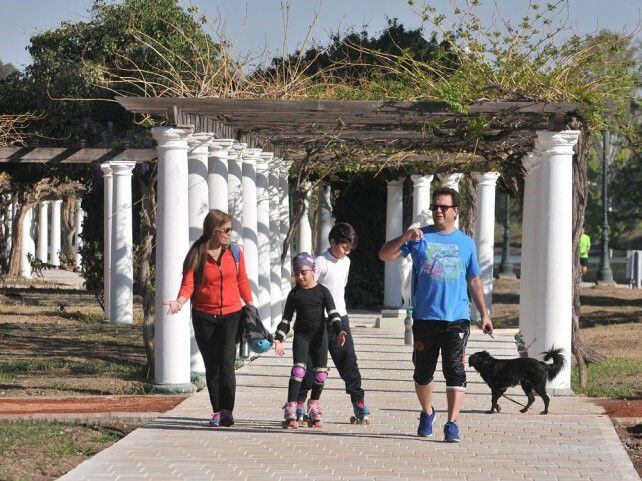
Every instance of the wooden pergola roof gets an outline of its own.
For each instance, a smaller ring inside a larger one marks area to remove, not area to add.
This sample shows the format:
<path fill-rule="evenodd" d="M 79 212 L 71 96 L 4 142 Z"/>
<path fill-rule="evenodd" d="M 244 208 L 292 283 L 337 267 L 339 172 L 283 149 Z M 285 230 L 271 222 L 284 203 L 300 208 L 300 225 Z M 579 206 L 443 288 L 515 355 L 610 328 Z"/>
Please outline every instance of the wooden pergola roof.
<path fill-rule="evenodd" d="M 431 150 L 476 152 L 491 159 L 497 155 L 530 150 L 537 130 L 561 130 L 564 124 L 576 116 L 581 116 L 582 105 L 574 103 L 508 102 L 481 102 L 471 105 L 466 113 L 454 113 L 446 104 L 426 102 L 367 101 L 321 101 L 183 98 L 116 97 L 117 101 L 127 110 L 133 113 L 166 116 L 171 125 L 194 125 L 197 131 L 215 133 L 240 140 L 250 138 L 256 139 L 256 146 L 293 152 L 303 148 L 332 143 L 349 145 L 359 148 L 381 148 L 423 152 Z M 482 118 L 488 125 L 480 136 L 471 136 L 471 124 Z"/>
<path fill-rule="evenodd" d="M 343 145 L 369 151 L 374 162 L 378 161 L 377 151 L 407 151 L 411 161 L 431 160 L 435 151 L 473 154 L 489 160 L 501 160 L 511 155 L 525 153 L 531 150 L 537 130 L 560 130 L 574 117 L 581 117 L 583 105 L 576 103 L 509 102 L 480 102 L 471 105 L 466 113 L 457 113 L 444 104 L 427 102 L 385 101 L 317 101 L 204 98 L 185 98 L 115 97 L 128 112 L 157 116 L 165 116 L 169 125 L 192 125 L 196 132 L 210 132 L 221 138 L 232 138 L 295 159 L 307 148 Z M 21 148 L 0 148 L 0 163 L 93 164 L 117 160 L 148 162 L 156 159 L 156 149 L 53 148 L 47 147 L 25 147 Z M 487 125 L 480 134 L 470 135 L 476 118 Z"/>

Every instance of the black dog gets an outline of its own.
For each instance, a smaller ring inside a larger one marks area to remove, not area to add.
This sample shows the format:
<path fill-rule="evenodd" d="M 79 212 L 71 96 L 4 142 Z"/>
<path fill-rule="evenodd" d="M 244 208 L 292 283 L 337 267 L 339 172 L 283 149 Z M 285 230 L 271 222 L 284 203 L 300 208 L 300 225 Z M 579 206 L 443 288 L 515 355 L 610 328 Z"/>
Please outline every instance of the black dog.
<path fill-rule="evenodd" d="M 566 364 L 565 358 L 562 354 L 563 349 L 553 347 L 545 353 L 544 361 L 552 359 L 552 365 L 532 358 L 496 359 L 486 351 L 478 352 L 470 356 L 469 363 L 481 376 L 492 390 L 492 405 L 488 413 L 492 414 L 496 409 L 500 413 L 500 408 L 497 402 L 508 388 L 520 384 L 528 399 L 527 405 L 520 412 L 525 413 L 535 400 L 534 391 L 544 400 L 544 410 L 540 414 L 547 414 L 550 400 L 546 392 L 546 382 L 555 378 Z"/>

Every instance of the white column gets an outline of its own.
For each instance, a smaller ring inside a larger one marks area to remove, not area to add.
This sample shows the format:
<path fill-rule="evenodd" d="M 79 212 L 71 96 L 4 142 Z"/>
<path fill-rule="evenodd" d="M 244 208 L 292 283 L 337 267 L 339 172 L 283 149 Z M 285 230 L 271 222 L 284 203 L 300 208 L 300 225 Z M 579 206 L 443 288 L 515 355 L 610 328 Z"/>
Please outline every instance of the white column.
<path fill-rule="evenodd" d="M 254 301 L 259 303 L 259 257 L 257 232 L 258 228 L 257 207 L 256 164 L 260 159 L 261 149 L 250 148 L 245 150 L 243 154 L 242 173 L 243 171 L 242 184 L 243 214 L 242 226 L 243 224 L 243 250 L 247 273 L 251 288 Z"/>
<path fill-rule="evenodd" d="M 549 387 L 559 392 L 569 392 L 571 375 L 572 302 L 573 298 L 573 259 L 574 253 L 572 247 L 572 183 L 573 175 L 572 160 L 575 146 L 579 137 L 580 131 L 565 131 L 561 132 L 537 131 L 542 151 L 541 175 L 544 206 L 543 213 L 547 220 L 538 226 L 542 233 L 542 241 L 539 247 L 539 261 L 542 268 L 538 270 L 539 296 L 535 312 L 541 323 L 535 344 L 538 348 L 538 354 L 555 346 L 563 349 L 567 361 L 566 366 L 554 380 L 549 382 Z"/>
<path fill-rule="evenodd" d="M 291 165 L 290 161 L 282 160 L 279 172 L 279 199 L 280 203 L 279 212 L 280 238 L 279 255 L 281 257 L 283 245 L 290 227 L 290 221 L 291 215 L 290 210 L 289 169 Z M 291 260 L 291 242 L 286 247 L 287 251 L 284 261 L 281 265 L 281 280 L 282 302 L 283 306 L 292 285 Z"/>
<path fill-rule="evenodd" d="M 440 176 L 442 182 L 442 186 L 451 188 L 459 192 L 459 184 L 464 175 L 463 173 L 453 173 L 449 174 L 445 174 Z M 459 226 L 459 216 L 455 221 L 455 227 L 458 228 Z"/>
<path fill-rule="evenodd" d="M 23 218 L 21 237 L 21 245 L 20 268 L 20 276 L 30 278 L 32 274 L 31 266 L 29 260 L 28 254 L 34 255 L 35 251 L 32 235 L 33 209 L 29 208 Z"/>
<path fill-rule="evenodd" d="M 243 240 L 242 236 L 243 230 L 243 206 L 242 173 L 242 153 L 247 148 L 247 144 L 243 143 L 235 143 L 232 147 L 228 155 L 228 174 L 227 178 L 228 196 L 228 213 L 232 215 L 233 223 L 232 241 L 242 245 Z"/>
<path fill-rule="evenodd" d="M 101 163 L 101 168 L 103 175 L 103 207 L 104 251 L 103 257 L 104 271 L 104 306 L 105 320 L 109 320 L 111 301 L 110 303 L 111 291 L 111 239 L 113 206 L 113 178 L 112 169 L 109 162 Z"/>
<path fill-rule="evenodd" d="M 228 175 L 228 154 L 234 142 L 234 139 L 214 139 L 210 145 L 208 175 L 209 197 L 209 209 L 218 209 L 227 213 L 229 212 Z"/>
<path fill-rule="evenodd" d="M 168 127 L 152 128 L 152 134 L 157 143 L 158 161 L 156 253 L 155 335 L 155 379 L 154 390 L 161 392 L 193 392 L 195 387 L 190 381 L 189 330 L 190 305 L 186 303 L 180 312 L 170 316 L 167 312 L 167 306 L 163 305 L 165 301 L 176 299 L 182 278 L 182 264 L 189 247 L 189 225 L 187 139 L 190 130 Z"/>
<path fill-rule="evenodd" d="M 55 266 L 60 266 L 59 254 L 61 249 L 61 207 L 62 201 L 61 199 L 51 200 L 52 211 L 51 234 L 51 240 L 50 263 Z"/>
<path fill-rule="evenodd" d="M 481 272 L 481 276 L 487 312 L 490 314 L 491 309 L 493 286 L 494 235 L 495 221 L 495 200 L 496 182 L 500 175 L 498 172 L 475 173 L 478 184 L 477 214 L 476 219 L 475 241 L 477 249 L 478 260 Z M 480 321 L 481 317 L 475 305 L 473 303 L 473 320 Z"/>
<path fill-rule="evenodd" d="M 257 234 L 259 258 L 259 288 L 258 307 L 261 320 L 266 328 L 270 329 L 272 324 L 271 317 L 271 285 L 270 278 L 271 270 L 270 265 L 271 261 L 270 228 L 270 218 L 268 164 L 273 159 L 273 153 L 263 152 L 257 161 L 256 168 L 257 200 Z"/>
<path fill-rule="evenodd" d="M 188 172 L 189 242 L 190 246 L 201 236 L 203 228 L 203 221 L 209 211 L 208 174 L 208 166 L 209 144 L 213 134 L 199 133 L 189 137 L 188 142 L 188 156 L 187 160 Z"/>
<path fill-rule="evenodd" d="M 42 201 L 39 205 L 38 228 L 38 246 L 37 250 L 38 258 L 42 263 L 47 263 L 48 259 L 48 209 L 50 202 L 48 201 Z"/>
<path fill-rule="evenodd" d="M 76 226 L 75 237 L 76 265 L 77 268 L 80 269 L 82 265 L 82 257 L 80 253 L 80 249 L 83 244 L 83 240 L 81 236 L 83 229 L 83 222 L 85 214 L 81 206 L 81 200 L 77 198 L 76 202 L 75 221 Z"/>
<path fill-rule="evenodd" d="M 210 142 L 213 134 L 199 133 L 188 137 L 188 155 L 187 159 L 188 169 L 188 198 L 189 220 L 189 243 L 190 247 L 202 234 L 203 230 L 203 222 L 210 209 L 209 204 L 208 168 L 209 162 Z M 205 368 L 203 359 L 196 341 L 192 321 L 188 322 L 190 334 L 190 364 L 191 380 L 200 383 L 205 383 Z M 191 311 L 188 315 L 191 319 Z"/>
<path fill-rule="evenodd" d="M 113 176 L 113 207 L 111 249 L 112 247 L 111 264 L 110 321 L 121 324 L 133 324 L 133 264 L 132 215 L 132 171 L 135 166 L 135 162 L 120 162 L 110 162 Z"/>
<path fill-rule="evenodd" d="M 280 159 L 274 158 L 269 167 L 269 190 L 268 194 L 269 200 L 269 226 L 270 248 L 270 290 L 272 331 L 281 318 L 283 305 L 282 282 L 281 276 L 282 274 L 280 258 L 282 249 L 280 219 Z"/>
<path fill-rule="evenodd" d="M 537 273 L 539 241 L 537 237 L 539 230 L 537 223 L 537 206 L 540 199 L 540 174 L 539 153 L 535 151 L 526 155 L 523 161 L 525 171 L 522 234 L 520 277 L 520 298 L 519 327 L 526 347 L 530 356 L 534 358 L 533 343 L 535 337 L 537 321 L 534 316 L 534 305 L 538 296 L 536 279 Z"/>
<path fill-rule="evenodd" d="M 331 187 L 330 183 L 324 183 L 319 186 L 318 193 L 317 227 L 317 233 L 316 254 L 319 255 L 329 247 L 329 242 L 328 238 L 332 225 Z"/>
<path fill-rule="evenodd" d="M 403 233 L 403 188 L 404 178 L 387 181 L 386 228 L 386 242 L 391 240 L 399 236 Z M 402 307 L 400 266 L 400 259 L 385 263 L 384 294 L 384 307 L 391 309 L 398 309 Z"/>
<path fill-rule="evenodd" d="M 421 226 L 433 224 L 432 213 L 429 208 L 431 202 L 430 191 L 431 183 L 434 177 L 433 175 L 412 175 L 411 177 L 413 184 L 413 206 L 412 223 L 419 223 Z"/>
<path fill-rule="evenodd" d="M 307 190 L 306 196 L 303 202 L 305 211 L 300 220 L 297 235 L 297 246 L 298 252 L 307 252 L 312 254 L 312 235 L 309 217 L 309 211 L 311 192 L 310 182 L 306 182 Z"/>

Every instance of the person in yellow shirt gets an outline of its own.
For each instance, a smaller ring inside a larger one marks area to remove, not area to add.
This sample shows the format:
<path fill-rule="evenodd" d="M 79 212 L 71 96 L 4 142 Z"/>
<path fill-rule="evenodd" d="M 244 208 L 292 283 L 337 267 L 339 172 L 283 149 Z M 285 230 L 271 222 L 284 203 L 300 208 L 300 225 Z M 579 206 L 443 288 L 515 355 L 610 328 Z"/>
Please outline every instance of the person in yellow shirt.
<path fill-rule="evenodd" d="M 584 228 L 582 228 L 582 232 L 579 243 L 579 257 L 581 269 L 581 274 L 582 276 L 587 272 L 588 268 L 588 260 L 591 243 L 590 237 L 586 233 Z"/>

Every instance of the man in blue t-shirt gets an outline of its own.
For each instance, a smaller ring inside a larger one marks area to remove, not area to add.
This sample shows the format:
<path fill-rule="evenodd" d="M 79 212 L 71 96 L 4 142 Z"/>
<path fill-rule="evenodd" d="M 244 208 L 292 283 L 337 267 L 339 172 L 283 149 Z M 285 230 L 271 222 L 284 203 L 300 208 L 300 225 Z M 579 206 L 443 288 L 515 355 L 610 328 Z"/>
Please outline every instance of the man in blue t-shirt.
<path fill-rule="evenodd" d="M 482 313 L 481 326 L 484 333 L 491 334 L 493 327 L 486 309 L 475 245 L 473 240 L 455 227 L 455 221 L 459 213 L 460 195 L 452 188 L 440 187 L 434 191 L 430 207 L 435 225 L 419 228 L 412 228 L 400 236 L 384 244 L 379 253 L 380 260 L 387 261 L 410 255 L 413 262 L 413 274 L 412 293 L 414 349 L 413 353 L 415 390 L 422 408 L 418 430 L 418 436 L 431 436 L 435 413 L 432 404 L 433 377 L 440 350 L 448 400 L 448 419 L 443 429 L 446 442 L 459 442 L 459 432 L 456 421 L 462 405 L 466 384 L 466 378 L 464 362 L 466 345 L 470 330 L 469 288 L 478 311 Z"/>

